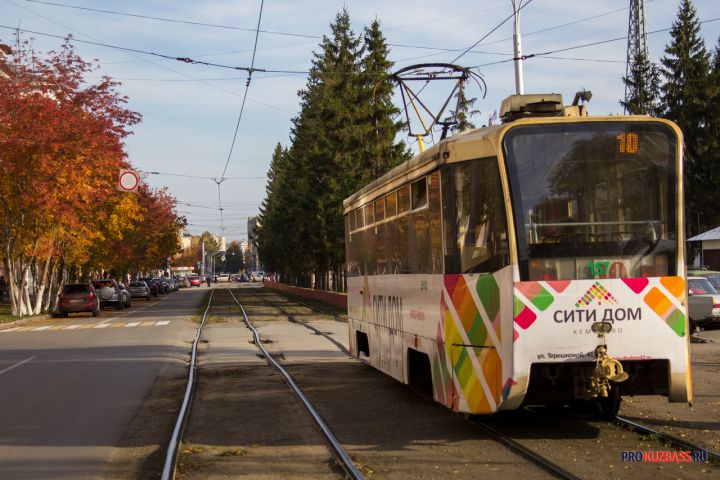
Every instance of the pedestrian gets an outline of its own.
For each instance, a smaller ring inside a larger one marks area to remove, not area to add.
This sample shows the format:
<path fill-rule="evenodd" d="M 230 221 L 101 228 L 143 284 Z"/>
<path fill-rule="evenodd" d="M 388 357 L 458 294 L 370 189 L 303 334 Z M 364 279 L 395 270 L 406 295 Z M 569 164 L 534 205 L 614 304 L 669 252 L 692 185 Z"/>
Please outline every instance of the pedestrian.
<path fill-rule="evenodd" d="M 208 286 L 209 288 L 211 284 L 211 280 L 210 276 L 206 276 L 207 287 Z"/>
<path fill-rule="evenodd" d="M 7 288 L 7 285 L 5 279 L 3 275 L 0 275 L 0 302 L 4 301 L 5 296 Z"/>

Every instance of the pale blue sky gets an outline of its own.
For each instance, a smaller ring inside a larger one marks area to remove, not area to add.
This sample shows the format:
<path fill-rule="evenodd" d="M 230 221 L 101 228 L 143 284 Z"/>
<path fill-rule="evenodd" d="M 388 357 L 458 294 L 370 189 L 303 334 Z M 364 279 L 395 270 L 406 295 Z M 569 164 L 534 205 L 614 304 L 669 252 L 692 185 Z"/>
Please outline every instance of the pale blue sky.
<path fill-rule="evenodd" d="M 187 64 L 148 55 L 77 43 L 77 51 L 87 60 L 97 59 L 102 73 L 122 81 L 121 92 L 130 98 L 130 108 L 143 114 L 143 120 L 126 143 L 131 163 L 140 170 L 162 172 L 145 179 L 152 187 L 167 186 L 180 203 L 177 211 L 188 218 L 191 234 L 207 230 L 221 234 L 217 184 L 209 178 L 187 178 L 179 175 L 219 178 L 224 173 L 248 75 L 243 71 Z M 397 68 L 424 62 L 451 62 L 459 53 L 442 49 L 467 49 L 512 13 L 510 0 L 463 1 L 297 0 L 265 0 L 254 67 L 268 70 L 307 71 L 322 35 L 329 35 L 329 25 L 344 5 L 348 8 L 354 31 L 358 33 L 375 18 L 379 18 Z M 255 0 L 162 1 L 158 0 L 47 0 L 52 3 L 241 28 L 230 29 L 169 22 L 62 7 L 30 0 L 0 0 L 0 25 L 63 36 L 72 33 L 75 38 L 178 57 L 184 57 L 231 66 L 250 67 L 261 1 Z M 299 110 L 297 91 L 305 86 L 305 74 L 254 73 L 235 145 L 221 189 L 225 235 L 228 241 L 246 239 L 246 217 L 255 215 L 265 194 L 265 178 L 275 144 L 288 145 L 292 118 Z M 621 78 L 625 71 L 626 43 L 625 39 L 534 58 L 524 62 L 525 93 L 561 93 L 568 104 L 576 91 L 584 88 L 593 92 L 590 114 L 622 113 L 617 101 L 625 94 Z M 534 0 L 521 12 L 523 54 L 542 53 L 627 36 L 629 0 L 606 0 L 602 2 L 563 0 Z M 512 57 L 512 21 L 508 22 L 457 63 L 466 66 L 479 66 L 489 88 L 485 99 L 479 98 L 476 106 L 482 113 L 473 120 L 479 125 L 486 122 L 503 98 L 515 92 L 513 62 L 489 64 Z M 696 0 L 696 5 L 707 47 L 714 50 L 720 35 L 720 1 Z M 646 0 L 648 32 L 670 28 L 677 12 L 679 0 Z M 649 35 L 650 53 L 657 62 L 669 40 L 668 30 Z M 58 47 L 62 40 L 23 32 L 23 38 L 33 37 L 36 49 L 44 51 Z M 0 27 L 0 42 L 13 43 L 12 31 Z M 480 91 L 469 90 L 468 95 L 481 97 Z"/>

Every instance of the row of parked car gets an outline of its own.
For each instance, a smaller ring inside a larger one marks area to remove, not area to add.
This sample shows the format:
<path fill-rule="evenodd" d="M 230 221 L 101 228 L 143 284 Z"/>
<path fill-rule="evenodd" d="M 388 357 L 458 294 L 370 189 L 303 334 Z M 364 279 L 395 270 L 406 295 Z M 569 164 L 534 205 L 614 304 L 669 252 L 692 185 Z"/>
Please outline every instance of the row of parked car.
<path fill-rule="evenodd" d="M 90 312 L 94 316 L 98 316 L 101 308 L 110 307 L 120 310 L 131 307 L 133 298 L 143 298 L 148 300 L 152 297 L 178 290 L 180 286 L 178 281 L 173 278 L 146 277 L 132 282 L 127 287 L 113 279 L 99 279 L 93 280 L 89 283 L 78 283 L 65 285 L 59 295 L 58 310 L 57 315 L 67 317 L 69 313 Z"/>
<path fill-rule="evenodd" d="M 720 271 L 715 271 L 704 268 L 696 268 L 688 268 L 688 306 L 690 321 L 690 330 L 693 332 L 699 329 L 714 326 L 720 326 L 720 277 Z"/>

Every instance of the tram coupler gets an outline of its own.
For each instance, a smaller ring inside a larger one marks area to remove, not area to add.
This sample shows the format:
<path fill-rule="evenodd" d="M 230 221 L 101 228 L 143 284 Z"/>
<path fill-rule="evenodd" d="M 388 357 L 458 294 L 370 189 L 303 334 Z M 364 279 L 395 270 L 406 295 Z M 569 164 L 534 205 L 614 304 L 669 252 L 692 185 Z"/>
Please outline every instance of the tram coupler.
<path fill-rule="evenodd" d="M 585 391 L 585 397 L 589 399 L 598 397 L 607 398 L 612 387 L 610 382 L 617 383 L 624 382 L 630 377 L 624 370 L 622 364 L 608 355 L 605 340 L 605 334 L 612 330 L 612 325 L 606 322 L 598 322 L 592 325 L 593 332 L 597 333 L 601 344 L 596 347 L 595 352 L 596 357 L 595 362 L 595 366 L 590 376 L 588 385 Z"/>

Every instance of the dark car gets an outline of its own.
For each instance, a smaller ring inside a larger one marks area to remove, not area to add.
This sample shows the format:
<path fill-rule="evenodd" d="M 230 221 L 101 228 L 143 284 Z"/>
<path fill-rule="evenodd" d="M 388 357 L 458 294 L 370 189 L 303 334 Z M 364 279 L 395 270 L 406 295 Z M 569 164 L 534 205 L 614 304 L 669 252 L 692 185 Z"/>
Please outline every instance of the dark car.
<path fill-rule="evenodd" d="M 58 309 L 58 315 L 68 317 L 68 313 L 91 312 L 94 317 L 99 315 L 100 308 L 99 299 L 93 286 L 89 284 L 69 284 L 64 286 L 62 291 L 59 296 Z"/>
<path fill-rule="evenodd" d="M 144 281 L 134 281 L 129 284 L 129 290 L 132 297 L 145 298 L 146 300 L 150 300 L 152 294 L 149 285 Z"/>
<path fill-rule="evenodd" d="M 122 290 L 117 282 L 113 279 L 96 279 L 91 282 L 100 300 L 100 307 L 113 306 L 119 310 L 123 310 L 128 303 L 129 305 L 129 292 L 126 290 Z"/>
<path fill-rule="evenodd" d="M 154 296 L 157 297 L 160 292 L 158 291 L 160 290 L 159 283 L 159 278 L 149 277 L 145 277 L 147 278 L 141 278 L 140 281 L 142 281 L 146 282 L 150 289 L 150 293 Z"/>

